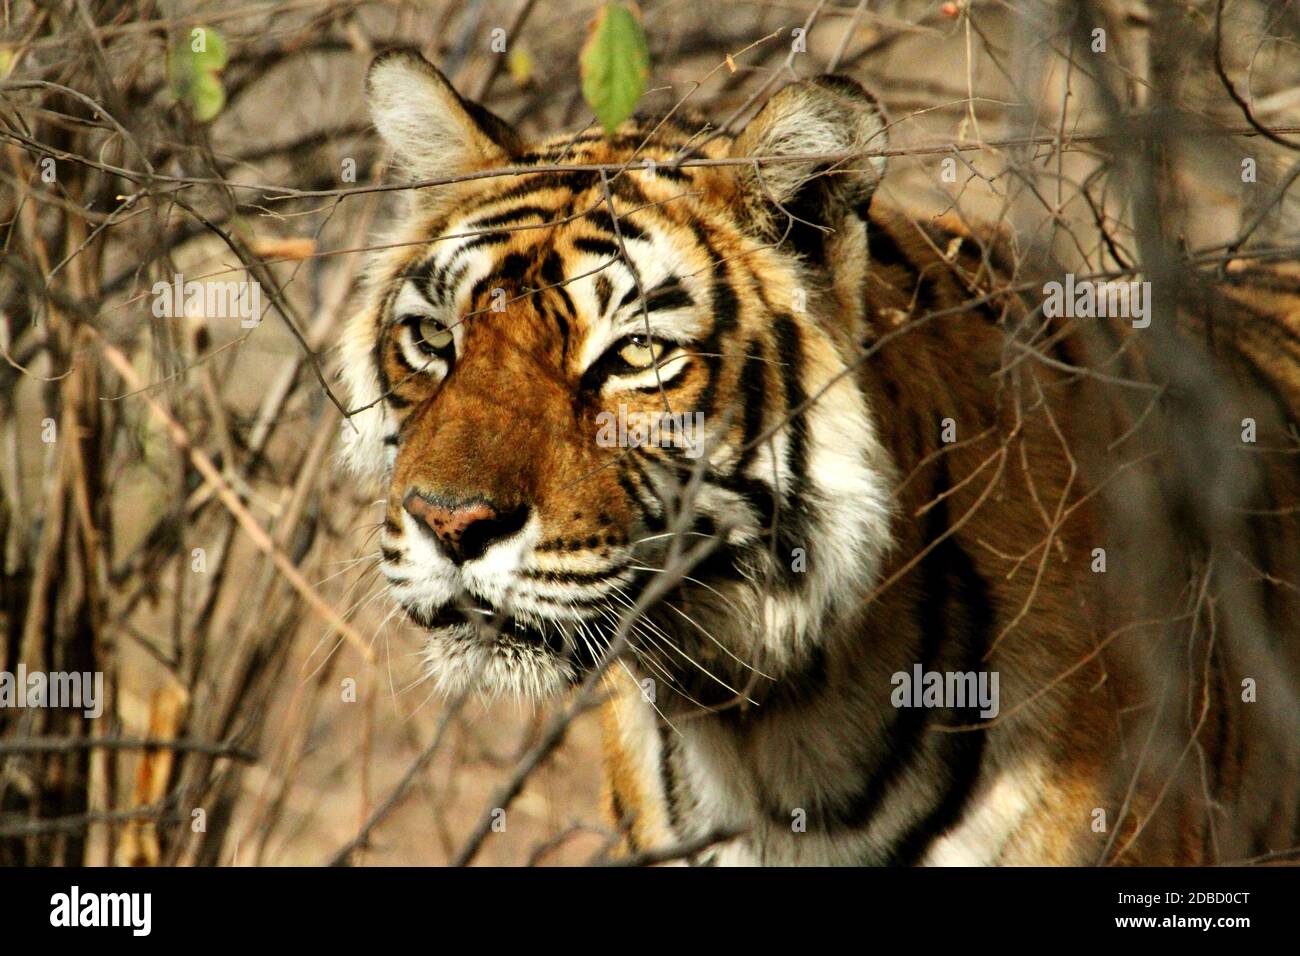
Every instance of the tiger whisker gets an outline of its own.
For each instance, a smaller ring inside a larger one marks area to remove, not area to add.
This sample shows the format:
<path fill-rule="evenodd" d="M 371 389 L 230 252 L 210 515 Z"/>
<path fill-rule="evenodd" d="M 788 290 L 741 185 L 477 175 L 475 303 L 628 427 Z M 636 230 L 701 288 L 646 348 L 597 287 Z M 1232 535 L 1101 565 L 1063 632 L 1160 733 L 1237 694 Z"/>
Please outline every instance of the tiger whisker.
<path fill-rule="evenodd" d="M 757 667 L 741 658 L 723 644 L 710 632 L 691 617 L 666 599 L 660 601 L 659 604 L 672 610 L 701 632 L 722 651 L 739 665 L 759 676 L 769 680 L 776 680 L 772 676 L 760 671 Z M 658 573 L 667 573 L 663 569 L 645 568 L 644 570 L 652 571 Z"/>
<path fill-rule="evenodd" d="M 670 642 L 669 647 L 684 659 L 694 666 L 703 674 L 723 687 L 730 692 L 738 697 L 744 697 L 743 692 L 732 687 L 724 680 L 702 664 L 689 655 L 688 653 L 675 643 Z M 635 605 L 628 599 L 626 595 L 622 593 L 621 587 L 614 590 L 618 592 L 621 599 L 627 602 L 627 606 L 631 608 Z M 703 632 L 717 643 L 707 631 Z M 667 635 L 663 635 L 667 641 Z"/>

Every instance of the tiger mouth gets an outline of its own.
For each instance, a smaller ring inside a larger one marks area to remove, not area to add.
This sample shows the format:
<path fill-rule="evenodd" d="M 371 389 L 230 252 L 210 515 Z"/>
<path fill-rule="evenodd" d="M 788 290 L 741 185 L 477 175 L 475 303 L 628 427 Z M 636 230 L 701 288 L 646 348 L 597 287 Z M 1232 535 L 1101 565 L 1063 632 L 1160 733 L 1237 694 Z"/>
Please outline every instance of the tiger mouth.
<path fill-rule="evenodd" d="M 567 656 L 572 651 L 566 647 L 561 631 L 563 625 L 557 621 L 555 629 L 543 629 L 521 619 L 490 607 L 451 603 L 431 614 L 411 608 L 406 609 L 408 616 L 421 627 L 430 631 L 450 631 L 460 639 L 500 644 L 522 644 L 546 649 L 558 656 Z"/>

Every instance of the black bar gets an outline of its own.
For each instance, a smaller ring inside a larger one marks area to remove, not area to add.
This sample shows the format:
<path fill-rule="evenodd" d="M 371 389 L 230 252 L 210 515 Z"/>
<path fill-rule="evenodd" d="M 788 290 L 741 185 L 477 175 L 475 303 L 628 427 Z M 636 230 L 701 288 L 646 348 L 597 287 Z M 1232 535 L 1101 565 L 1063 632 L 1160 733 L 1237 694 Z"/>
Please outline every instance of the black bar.
<path fill-rule="evenodd" d="M 696 947 L 704 935 L 734 944 L 747 939 L 769 942 L 792 931 L 814 949 L 854 940 L 863 949 L 903 935 L 920 943 L 1095 939 L 1184 940 L 1191 934 L 1228 942 L 1252 933 L 1294 933 L 1300 874 L 1292 866 L 1201 869 L 1089 869 L 721 870 L 678 867 L 636 870 L 554 869 L 15 869 L 0 871 L 0 936 L 8 953 L 26 938 L 95 937 L 130 944 L 151 940 L 209 945 L 284 940 L 296 945 L 396 944 L 422 950 L 484 945 L 495 948 L 507 939 L 535 945 L 620 946 L 629 938 L 656 939 L 660 946 Z M 88 894 L 149 893 L 149 934 L 137 937 L 132 927 L 51 926 L 62 893 L 62 917 L 69 916 L 74 884 L 84 913 Z M 1247 925 L 1222 925 L 1245 918 Z"/>

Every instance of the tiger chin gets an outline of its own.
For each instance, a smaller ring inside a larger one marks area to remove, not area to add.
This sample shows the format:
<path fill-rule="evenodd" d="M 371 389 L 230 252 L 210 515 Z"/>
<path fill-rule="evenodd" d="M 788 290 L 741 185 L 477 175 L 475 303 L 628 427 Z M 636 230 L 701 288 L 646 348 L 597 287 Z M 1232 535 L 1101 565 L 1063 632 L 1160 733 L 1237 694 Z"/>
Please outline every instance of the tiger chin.
<path fill-rule="evenodd" d="M 1175 530 L 1161 559 L 1130 560 L 1163 533 L 1160 474 L 1137 454 L 1097 452 L 1125 434 L 1160 436 L 1159 413 L 1139 415 L 1093 377 L 1069 373 L 1092 357 L 1090 334 L 1046 319 L 1029 302 L 998 289 L 1016 274 L 1006 239 L 949 217 L 917 222 L 895 211 L 882 191 L 888 124 L 875 100 L 850 78 L 829 75 L 787 85 L 733 136 L 680 113 L 526 143 L 507 123 L 459 95 L 437 69 L 412 52 L 377 57 L 365 83 L 372 118 L 410 189 L 368 272 L 362 302 L 341 343 L 341 370 L 357 409 L 345 459 L 385 485 L 381 567 L 392 596 L 427 637 L 426 673 L 440 691 L 546 699 L 603 672 L 607 815 L 632 853 L 716 833 L 736 834 L 690 855 L 697 864 L 1012 864 L 1191 863 L 1244 859 L 1297 844 L 1296 762 L 1294 654 L 1249 661 L 1270 682 L 1268 703 L 1234 704 L 1244 662 L 1233 657 L 1225 632 L 1260 624 L 1274 646 L 1296 646 L 1297 590 L 1268 582 L 1300 582 L 1300 534 L 1283 506 L 1300 501 L 1296 469 L 1240 460 L 1242 485 L 1271 507 L 1262 579 L 1225 557 L 1211 571 L 1221 639 L 1206 646 L 1144 584 L 1167 582 L 1179 599 L 1205 562 Z M 1292 365 L 1255 369 L 1285 396 L 1255 409 L 1262 430 L 1284 445 L 1300 391 Z M 1202 685 L 1173 683 L 1147 623 L 1154 612 L 1172 619 Z M 1104 505 L 1113 493 L 1151 506 L 1111 534 Z M 1210 700 L 1192 744 L 1173 713 Z M 1148 375 L 1139 348 L 1123 348 L 1116 374 Z M 1099 543 L 1110 553 L 1109 573 L 1091 573 Z M 1207 772 L 1190 773 L 1184 748 L 1195 745 Z M 995 687 L 992 709 L 961 690 Z M 1035 342 L 1029 358 L 1007 351 L 1014 340 Z M 1233 353 L 1259 365 L 1268 348 Z"/>

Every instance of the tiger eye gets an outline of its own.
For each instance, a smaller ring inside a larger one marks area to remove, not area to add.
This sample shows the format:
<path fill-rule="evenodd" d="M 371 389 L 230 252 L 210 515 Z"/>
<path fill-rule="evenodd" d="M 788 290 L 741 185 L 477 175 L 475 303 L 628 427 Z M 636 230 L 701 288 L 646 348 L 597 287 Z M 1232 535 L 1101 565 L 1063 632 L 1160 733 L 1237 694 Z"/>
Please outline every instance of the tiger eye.
<path fill-rule="evenodd" d="M 662 356 L 665 350 L 662 344 L 658 342 L 649 342 L 643 337 L 639 336 L 633 338 L 631 342 L 619 351 L 619 357 L 631 367 L 640 369 L 649 368 Z"/>
<path fill-rule="evenodd" d="M 452 332 L 434 319 L 430 318 L 424 318 L 419 322 L 418 331 L 420 343 L 434 350 L 441 350 L 451 345 L 453 338 Z"/>

